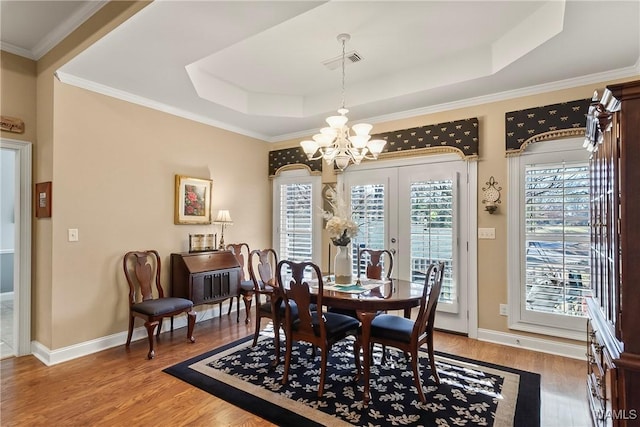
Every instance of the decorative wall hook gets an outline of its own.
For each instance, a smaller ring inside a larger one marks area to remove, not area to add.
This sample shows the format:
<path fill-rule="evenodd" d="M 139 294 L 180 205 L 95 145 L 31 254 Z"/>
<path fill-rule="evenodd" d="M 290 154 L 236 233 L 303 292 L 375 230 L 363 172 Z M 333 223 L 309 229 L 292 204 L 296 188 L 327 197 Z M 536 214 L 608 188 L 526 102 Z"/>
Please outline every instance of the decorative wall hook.
<path fill-rule="evenodd" d="M 497 204 L 501 204 L 500 195 L 500 191 L 503 188 L 496 185 L 499 184 L 495 180 L 492 175 L 487 183 L 486 181 L 487 187 L 483 187 L 482 189 L 484 193 L 484 198 L 481 202 L 486 205 L 485 210 L 492 214 L 497 210 Z"/>

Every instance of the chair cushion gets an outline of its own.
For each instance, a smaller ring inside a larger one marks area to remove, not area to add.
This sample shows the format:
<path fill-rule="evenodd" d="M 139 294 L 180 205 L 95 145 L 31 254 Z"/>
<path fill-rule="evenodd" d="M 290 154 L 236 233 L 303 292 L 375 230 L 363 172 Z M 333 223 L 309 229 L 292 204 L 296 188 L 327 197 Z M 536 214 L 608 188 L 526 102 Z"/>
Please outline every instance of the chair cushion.
<path fill-rule="evenodd" d="M 252 280 L 245 280 L 247 281 L 242 281 L 240 284 L 241 292 L 253 292 L 254 290 L 254 285 Z"/>
<path fill-rule="evenodd" d="M 380 314 L 373 319 L 371 325 L 371 336 L 388 339 L 392 339 L 397 341 L 410 342 L 411 336 L 415 321 L 400 316 L 387 314 Z"/>
<path fill-rule="evenodd" d="M 324 314 L 326 331 L 328 336 L 337 335 L 350 330 L 355 330 L 359 327 L 360 323 L 357 319 L 346 315 L 335 313 L 325 312 Z M 311 311 L 312 319 L 312 323 L 314 327 L 315 334 L 319 335 L 318 311 Z M 293 322 L 293 328 L 296 329 L 299 323 L 299 318 Z"/>
<path fill-rule="evenodd" d="M 150 316 L 156 316 L 177 311 L 191 309 L 194 303 L 190 300 L 182 298 L 170 297 L 165 298 L 162 298 L 144 301 L 131 306 L 131 310 L 135 312 Z"/>
<path fill-rule="evenodd" d="M 261 304 L 259 308 L 260 311 L 266 314 L 271 314 L 271 302 L 267 302 Z M 298 317 L 298 308 L 294 301 L 290 301 L 291 313 L 292 318 L 295 319 Z M 282 300 L 279 309 L 279 314 L 283 319 L 285 315 L 285 304 Z"/>

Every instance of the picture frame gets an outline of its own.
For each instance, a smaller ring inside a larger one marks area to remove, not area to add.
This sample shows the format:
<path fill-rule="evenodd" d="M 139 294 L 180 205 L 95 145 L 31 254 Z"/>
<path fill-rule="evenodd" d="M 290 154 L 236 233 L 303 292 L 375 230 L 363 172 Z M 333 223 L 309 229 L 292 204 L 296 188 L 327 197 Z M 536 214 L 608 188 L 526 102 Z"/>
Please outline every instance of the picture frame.
<path fill-rule="evenodd" d="M 212 180 L 179 175 L 175 175 L 175 201 L 174 224 L 211 224 L 211 206 Z"/>
<path fill-rule="evenodd" d="M 50 218 L 52 215 L 52 207 L 51 203 L 52 191 L 52 182 L 44 182 L 40 183 L 35 183 L 35 210 L 36 218 Z"/>

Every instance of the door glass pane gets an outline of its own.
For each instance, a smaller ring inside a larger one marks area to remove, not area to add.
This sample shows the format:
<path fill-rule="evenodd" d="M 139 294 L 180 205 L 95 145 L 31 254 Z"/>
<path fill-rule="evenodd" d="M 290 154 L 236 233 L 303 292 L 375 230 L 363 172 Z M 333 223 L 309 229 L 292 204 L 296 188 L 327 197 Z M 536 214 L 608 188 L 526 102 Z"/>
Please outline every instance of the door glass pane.
<path fill-rule="evenodd" d="M 431 263 L 443 261 L 446 266 L 440 299 L 440 303 L 451 303 L 457 301 L 457 293 L 452 276 L 454 230 L 453 223 L 453 180 L 431 180 L 411 183 L 410 188 L 410 201 L 411 205 L 410 220 L 410 248 L 411 280 L 420 283 L 424 282 L 425 272 Z"/>
<path fill-rule="evenodd" d="M 526 298 L 526 309 L 531 311 L 576 316 L 586 316 L 585 297 L 590 296 L 590 266 L 589 251 L 590 245 L 589 222 L 589 175 L 587 163 L 569 165 L 561 164 L 527 165 L 525 173 Z"/>
<path fill-rule="evenodd" d="M 310 183 L 302 184 L 284 184 L 280 186 L 280 259 L 285 259 L 297 262 L 312 260 L 312 221 L 313 217 L 312 202 L 312 186 Z"/>
<path fill-rule="evenodd" d="M 357 185 L 351 186 L 351 201 L 352 219 L 358 224 L 359 228 L 358 234 L 352 241 L 352 246 L 354 265 L 354 271 L 358 272 L 357 263 L 358 250 L 362 248 L 379 249 L 385 249 L 384 235 L 385 229 L 385 196 L 384 192 L 385 186 L 382 184 L 373 184 L 369 185 Z"/>

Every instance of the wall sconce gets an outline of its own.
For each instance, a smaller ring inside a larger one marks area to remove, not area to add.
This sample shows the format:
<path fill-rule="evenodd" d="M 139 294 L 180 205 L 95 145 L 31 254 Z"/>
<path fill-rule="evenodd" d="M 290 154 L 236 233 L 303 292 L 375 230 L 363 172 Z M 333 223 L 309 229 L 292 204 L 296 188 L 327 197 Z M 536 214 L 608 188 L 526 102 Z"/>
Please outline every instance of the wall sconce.
<path fill-rule="evenodd" d="M 497 183 L 492 175 L 487 183 L 486 181 L 487 187 L 483 187 L 482 189 L 484 193 L 484 198 L 481 202 L 486 205 L 485 210 L 492 214 L 497 210 L 497 204 L 501 203 L 500 198 L 500 193 L 501 187 L 497 187 Z"/>

